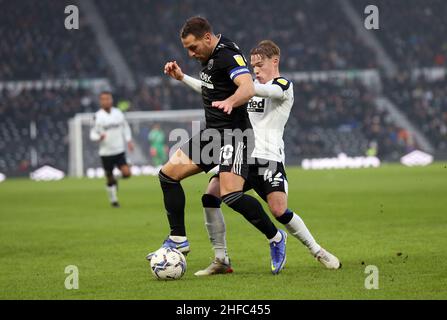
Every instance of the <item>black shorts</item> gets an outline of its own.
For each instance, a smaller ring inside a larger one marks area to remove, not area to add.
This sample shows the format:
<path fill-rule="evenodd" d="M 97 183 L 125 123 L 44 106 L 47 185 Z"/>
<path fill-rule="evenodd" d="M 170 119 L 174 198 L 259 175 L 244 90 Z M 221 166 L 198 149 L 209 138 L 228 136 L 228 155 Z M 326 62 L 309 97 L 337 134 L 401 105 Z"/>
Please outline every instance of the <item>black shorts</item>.
<path fill-rule="evenodd" d="M 251 130 L 245 135 L 222 134 L 216 130 L 205 129 L 193 137 L 181 147 L 181 150 L 196 164 L 205 172 L 209 172 L 219 164 L 219 172 L 231 172 L 247 179 L 249 171 L 248 158 L 247 154 L 251 154 L 253 147 L 252 131 Z"/>
<path fill-rule="evenodd" d="M 115 167 L 119 168 L 124 165 L 127 165 L 126 157 L 124 152 L 119 154 L 110 156 L 101 156 L 101 159 L 104 170 L 107 173 L 112 173 Z"/>
<path fill-rule="evenodd" d="M 255 159 L 255 164 L 249 164 L 249 173 L 244 185 L 243 192 L 253 189 L 263 200 L 267 202 L 267 195 L 273 192 L 283 192 L 288 194 L 288 182 L 284 166 L 282 162 L 271 161 L 262 159 Z M 210 178 L 210 182 L 214 178 L 219 176 L 218 172 Z"/>
<path fill-rule="evenodd" d="M 244 188 L 244 192 L 253 189 L 263 200 L 267 201 L 267 195 L 273 192 L 281 192 L 288 193 L 288 182 L 284 166 L 282 162 L 270 161 L 262 159 L 255 159 L 257 164 L 250 165 L 248 178 L 245 183 Z"/>

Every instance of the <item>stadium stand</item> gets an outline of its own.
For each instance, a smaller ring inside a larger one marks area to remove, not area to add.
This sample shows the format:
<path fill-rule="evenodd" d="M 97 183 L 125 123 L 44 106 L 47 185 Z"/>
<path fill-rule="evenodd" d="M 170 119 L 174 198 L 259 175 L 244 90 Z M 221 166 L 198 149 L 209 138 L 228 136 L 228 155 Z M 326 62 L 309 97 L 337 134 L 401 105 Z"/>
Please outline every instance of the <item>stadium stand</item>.
<path fill-rule="evenodd" d="M 184 1 L 117 0 L 112 2 L 105 0 L 96 0 L 97 3 L 104 15 L 109 28 L 124 52 L 133 70 L 142 77 L 149 75 L 161 75 L 163 67 L 167 59 L 177 60 L 183 66 L 185 71 L 190 73 L 197 71 L 197 62 L 187 59 L 179 39 L 179 30 L 182 24 L 188 17 L 199 14 L 207 17 L 213 24 L 216 33 L 221 33 L 238 43 L 246 53 L 259 41 L 267 38 L 276 41 L 283 49 L 284 69 L 299 70 L 362 69 L 376 67 L 374 53 L 365 47 L 347 22 L 335 2 L 330 0 L 310 1 L 300 1 L 298 5 L 295 1 L 282 1 L 280 6 L 276 2 L 253 0 L 216 2 L 204 0 Z M 265 25 L 269 28 L 258 27 Z"/>
<path fill-rule="evenodd" d="M 361 0 L 349 0 L 358 11 L 362 12 L 367 5 L 374 4 L 379 8 L 380 16 L 380 29 L 375 31 L 376 36 L 377 35 L 387 51 L 398 65 L 402 69 L 421 68 L 419 67 L 447 66 L 447 22 L 445 17 L 447 16 L 447 8 L 445 0 L 415 0 L 397 1 L 377 0 L 373 1 Z"/>
<path fill-rule="evenodd" d="M 78 112 L 91 112 L 93 105 L 88 92 L 82 89 L 75 89 L 64 88 L 48 90 L 25 90 L 20 92 L 0 91 L 0 172 L 7 172 L 14 175 L 23 175 L 34 169 L 43 165 L 51 165 L 61 170 L 67 171 L 68 142 L 67 137 L 68 127 L 67 123 L 68 119 Z M 34 151 L 36 156 L 35 164 L 31 156 Z"/>
<path fill-rule="evenodd" d="M 0 0 L 1 11 L 0 16 L 0 81 L 63 78 L 86 78 L 109 77 L 111 73 L 102 56 L 98 54 L 99 49 L 92 32 L 88 25 L 83 19 L 83 15 L 80 15 L 80 31 L 73 30 L 67 31 L 64 27 L 64 12 L 65 6 L 72 4 L 72 1 L 65 0 L 55 1 L 42 1 L 24 0 L 16 1 Z"/>
<path fill-rule="evenodd" d="M 411 119 L 413 123 L 417 125 L 432 142 L 437 150 L 443 152 L 447 151 L 447 79 L 444 77 L 437 80 L 428 80 L 424 75 L 412 79 L 408 73 L 402 73 L 392 79 L 386 80 L 385 91 L 386 95 Z"/>
<path fill-rule="evenodd" d="M 165 1 L 136 0 L 128 1 L 93 0 L 102 16 L 113 39 L 136 77 L 138 85 L 135 90 L 114 87 L 115 101 L 129 101 L 129 111 L 138 111 L 201 108 L 201 97 L 183 85 L 171 81 L 161 73 L 166 60 L 177 60 L 185 72 L 194 75 L 199 71 L 199 63 L 188 58 L 179 40 L 179 29 L 186 18 L 198 14 L 208 17 L 213 24 L 216 32 L 232 38 L 246 52 L 260 40 L 267 38 L 275 40 L 282 48 L 282 70 L 287 72 L 342 70 L 377 68 L 375 53 L 363 43 L 334 0 L 283 0 L 279 6 L 276 2 L 261 0 L 241 0 L 220 2 L 216 11 L 216 2 L 203 0 Z M 27 80 L 82 79 L 104 78 L 115 85 L 111 69 L 106 63 L 90 26 L 81 14 L 80 31 L 68 31 L 63 28 L 64 7 L 71 1 L 41 1 L 23 0 L 16 2 L 0 0 L 0 38 L 0 172 L 10 175 L 26 175 L 34 168 L 47 164 L 67 172 L 68 161 L 68 119 L 78 112 L 93 112 L 98 108 L 94 91 L 70 87 L 7 89 L 5 83 L 9 81 Z M 341 151 L 351 156 L 364 155 L 377 145 L 377 154 L 381 160 L 395 161 L 409 151 L 418 147 L 411 134 L 391 121 L 388 112 L 377 108 L 374 102 L 377 93 L 356 80 L 341 81 L 333 79 L 319 82 L 295 82 L 295 103 L 285 134 L 287 164 L 298 164 L 302 158 L 335 156 Z M 392 1 L 376 0 L 380 10 L 380 30 L 375 33 L 387 52 L 402 69 L 437 66 L 445 68 L 447 53 L 446 26 L 447 7 L 443 0 L 418 0 Z M 382 78 L 384 95 L 390 98 L 426 136 L 438 150 L 447 150 L 446 141 L 447 121 L 446 78 L 434 82 L 424 78 L 412 79 L 407 75 L 400 74 L 395 78 Z M 365 6 L 370 3 L 365 0 L 348 0 L 361 16 Z M 145 128 L 136 138 L 142 144 L 147 142 Z"/>
<path fill-rule="evenodd" d="M 386 112 L 378 110 L 374 104 L 374 96 L 358 81 L 341 82 L 334 80 L 325 82 L 307 83 L 295 83 L 295 102 L 292 112 L 293 116 L 289 120 L 285 136 L 287 143 L 289 161 L 311 157 L 327 157 L 336 155 L 341 152 L 351 156 L 365 155 L 371 143 L 377 144 L 377 155 L 383 160 L 396 160 L 402 153 L 411 148 L 408 141 L 401 140 L 399 134 L 402 130 L 391 123 Z"/>

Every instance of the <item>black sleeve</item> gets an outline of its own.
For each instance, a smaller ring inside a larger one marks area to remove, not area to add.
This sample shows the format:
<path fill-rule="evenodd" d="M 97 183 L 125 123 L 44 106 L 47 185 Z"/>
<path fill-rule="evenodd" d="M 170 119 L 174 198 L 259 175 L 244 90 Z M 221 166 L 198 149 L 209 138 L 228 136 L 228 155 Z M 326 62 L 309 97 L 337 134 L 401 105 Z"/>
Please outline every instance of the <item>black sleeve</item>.
<path fill-rule="evenodd" d="M 242 74 L 251 74 L 247 66 L 247 61 L 243 55 L 233 51 L 227 50 L 226 52 L 222 52 L 221 59 L 220 63 L 222 68 L 225 69 L 228 75 L 232 81 L 238 76 Z"/>

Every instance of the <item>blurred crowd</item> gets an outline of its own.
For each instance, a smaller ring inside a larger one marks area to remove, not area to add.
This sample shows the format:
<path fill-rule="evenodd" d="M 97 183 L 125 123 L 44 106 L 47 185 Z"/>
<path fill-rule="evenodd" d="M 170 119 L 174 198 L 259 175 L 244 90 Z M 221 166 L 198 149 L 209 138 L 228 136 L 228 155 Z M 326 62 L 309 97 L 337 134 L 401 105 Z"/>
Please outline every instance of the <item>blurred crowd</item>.
<path fill-rule="evenodd" d="M 109 68 L 101 54 L 95 38 L 92 31 L 85 20 L 85 15 L 80 14 L 80 30 L 66 30 L 64 26 L 65 15 L 64 10 L 67 5 L 73 4 L 73 1 L 65 0 L 51 1 L 19 0 L 21 1 L 0 0 L 0 81 L 65 78 L 93 78 L 110 76 Z"/>
<path fill-rule="evenodd" d="M 423 76 L 418 77 L 414 79 L 407 73 L 402 73 L 394 78 L 388 80 L 385 86 L 385 93 L 408 117 L 427 137 L 438 151 L 447 151 L 447 81 L 446 77 L 436 80 L 430 80 Z"/>
<path fill-rule="evenodd" d="M 124 0 L 109 1 L 105 0 L 97 0 L 96 2 L 103 13 L 108 26 L 124 53 L 134 71 L 141 76 L 149 75 L 161 75 L 165 63 L 168 59 L 177 60 L 187 72 L 194 72 L 198 67 L 197 62 L 190 60 L 180 42 L 179 31 L 183 23 L 188 17 L 199 14 L 207 17 L 212 23 L 215 32 L 223 34 L 237 43 L 246 54 L 262 39 L 273 39 L 282 49 L 285 69 L 298 70 L 364 69 L 376 66 L 375 56 L 363 44 L 340 10 L 338 3 L 328 0 L 281 1 L 253 0 L 218 1 L 214 0 L 191 0 L 181 1 L 177 0 L 163 1 L 139 0 L 128 1 Z"/>
<path fill-rule="evenodd" d="M 290 143 L 291 158 L 296 158 L 324 156 L 328 157 L 343 152 L 350 156 L 366 155 L 367 150 L 373 147 L 376 151 L 371 155 L 375 155 L 384 160 L 396 160 L 404 153 L 415 147 L 411 138 L 404 136 L 405 130 L 396 126 L 390 119 L 388 113 L 377 109 L 374 103 L 375 96 L 368 91 L 359 81 L 354 80 L 343 82 L 334 80 L 316 83 L 295 83 L 294 89 L 295 93 L 295 101 L 290 122 L 286 130 L 286 137 L 291 136 L 295 141 Z"/>
<path fill-rule="evenodd" d="M 44 165 L 51 165 L 65 171 L 68 169 L 68 119 L 80 112 L 89 112 L 95 110 L 95 106 L 88 90 L 64 88 L 63 89 L 41 90 L 25 90 L 20 92 L 0 91 L 0 171 L 15 175 L 28 174 L 31 170 Z M 35 164 L 33 158 L 35 156 Z"/>
<path fill-rule="evenodd" d="M 351 2 L 360 13 L 366 6 L 372 4 L 377 5 L 379 12 L 379 23 L 380 29 L 374 32 L 379 38 L 385 49 L 391 56 L 401 69 L 408 69 L 424 67 L 442 66 L 447 67 L 447 4 L 445 0 L 407 0 L 403 1 L 395 0 L 391 1 L 387 0 L 351 0 Z"/>

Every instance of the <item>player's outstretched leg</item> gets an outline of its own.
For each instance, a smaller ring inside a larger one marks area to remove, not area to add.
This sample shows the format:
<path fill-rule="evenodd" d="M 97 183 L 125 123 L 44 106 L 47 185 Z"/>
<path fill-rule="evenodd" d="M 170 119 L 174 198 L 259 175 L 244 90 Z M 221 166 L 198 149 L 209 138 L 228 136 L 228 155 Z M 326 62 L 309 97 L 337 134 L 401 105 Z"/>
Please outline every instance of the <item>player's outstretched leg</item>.
<path fill-rule="evenodd" d="M 288 232 L 304 244 L 309 250 L 312 255 L 321 263 L 328 269 L 338 269 L 342 266 L 337 257 L 336 257 L 324 249 L 317 243 L 305 224 L 303 220 L 296 214 L 287 208 L 284 213 L 276 218 L 280 223 L 284 224 Z"/>

